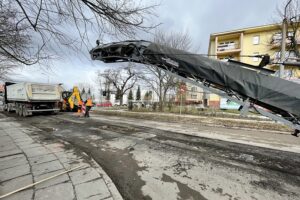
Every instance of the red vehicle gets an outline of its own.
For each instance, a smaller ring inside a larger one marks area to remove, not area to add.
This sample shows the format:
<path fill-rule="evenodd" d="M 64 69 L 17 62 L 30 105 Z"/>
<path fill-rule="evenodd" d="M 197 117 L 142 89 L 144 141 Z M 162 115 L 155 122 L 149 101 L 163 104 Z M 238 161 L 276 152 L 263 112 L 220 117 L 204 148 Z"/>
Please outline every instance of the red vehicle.
<path fill-rule="evenodd" d="M 108 102 L 97 103 L 96 106 L 97 107 L 112 107 L 112 103 L 108 101 Z"/>

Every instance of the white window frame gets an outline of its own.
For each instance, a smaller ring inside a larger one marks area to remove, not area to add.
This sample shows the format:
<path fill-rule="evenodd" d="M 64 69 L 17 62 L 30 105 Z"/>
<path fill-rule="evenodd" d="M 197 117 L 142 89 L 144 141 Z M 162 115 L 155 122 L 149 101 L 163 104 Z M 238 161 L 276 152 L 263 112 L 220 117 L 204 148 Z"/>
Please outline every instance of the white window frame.
<path fill-rule="evenodd" d="M 259 45 L 260 43 L 260 36 L 259 35 L 255 35 L 254 37 L 253 35 L 253 40 L 252 41 L 253 45 Z"/>

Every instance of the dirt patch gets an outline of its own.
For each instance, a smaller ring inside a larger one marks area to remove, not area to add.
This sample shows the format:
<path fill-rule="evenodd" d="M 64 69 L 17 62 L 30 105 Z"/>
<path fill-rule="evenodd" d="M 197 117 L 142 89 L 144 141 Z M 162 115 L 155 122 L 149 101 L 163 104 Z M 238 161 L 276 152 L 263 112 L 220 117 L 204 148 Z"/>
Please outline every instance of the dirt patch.
<path fill-rule="evenodd" d="M 233 128 L 231 127 L 239 128 L 243 128 L 261 130 L 281 131 L 288 132 L 292 132 L 293 130 L 283 125 L 274 123 L 270 121 L 256 120 L 250 119 L 228 118 L 224 118 L 209 116 L 194 116 L 196 117 L 191 116 L 165 115 L 161 115 L 158 113 L 149 113 L 135 112 L 131 112 L 123 111 L 125 112 L 115 111 L 94 111 L 94 113 L 104 115 L 135 118 L 138 119 L 144 119 L 162 122 L 178 122 L 186 124 L 194 124 L 208 126 L 215 126 Z"/>

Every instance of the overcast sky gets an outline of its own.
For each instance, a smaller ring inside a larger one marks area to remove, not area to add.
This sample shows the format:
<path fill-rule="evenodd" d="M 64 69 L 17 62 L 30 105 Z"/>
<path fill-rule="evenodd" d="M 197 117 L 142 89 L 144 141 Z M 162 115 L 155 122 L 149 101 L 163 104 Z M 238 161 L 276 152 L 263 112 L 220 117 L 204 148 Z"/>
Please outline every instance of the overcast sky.
<path fill-rule="evenodd" d="M 284 0 L 208 0 L 162 0 L 161 5 L 156 9 L 157 16 L 156 21 L 162 24 L 160 28 L 166 31 L 188 31 L 192 38 L 195 48 L 200 48 L 198 53 L 207 53 L 209 36 L 211 33 L 220 32 L 236 29 L 273 23 L 275 22 L 276 8 L 283 4 Z M 79 55 L 69 54 L 63 55 L 61 59 L 56 61 L 52 61 L 51 70 L 42 69 L 38 66 L 30 66 L 16 71 L 17 75 L 12 76 L 13 79 L 25 81 L 63 83 L 67 89 L 80 82 L 95 82 L 97 70 L 102 70 L 107 67 L 116 66 L 116 65 L 103 64 L 99 61 L 90 61 L 88 51 L 84 51 L 82 58 L 78 59 Z M 138 39 L 149 39 L 150 36 L 143 34 L 138 37 Z"/>

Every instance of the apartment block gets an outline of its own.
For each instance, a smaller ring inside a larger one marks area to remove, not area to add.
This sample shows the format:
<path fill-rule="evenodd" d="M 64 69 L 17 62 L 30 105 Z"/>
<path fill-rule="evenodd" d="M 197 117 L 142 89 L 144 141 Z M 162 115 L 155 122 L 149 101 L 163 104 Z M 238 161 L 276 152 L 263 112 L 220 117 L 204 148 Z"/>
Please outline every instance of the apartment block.
<path fill-rule="evenodd" d="M 276 63 L 280 61 L 280 54 L 282 37 L 281 28 L 281 24 L 269 24 L 271 25 L 266 25 L 247 28 L 211 34 L 209 42 L 208 53 L 211 58 L 217 59 L 222 61 L 226 61 L 229 59 L 237 60 L 238 61 L 257 66 L 260 62 L 262 58 L 254 57 L 252 56 L 259 55 L 263 55 L 268 54 L 270 57 L 272 62 Z M 286 61 L 291 62 L 299 62 L 300 60 L 298 59 L 293 51 L 290 51 L 291 40 L 290 40 L 294 33 L 290 27 L 288 30 L 286 41 L 286 51 L 285 53 Z M 300 76 L 300 72 L 299 67 L 289 66 L 285 66 L 284 78 L 294 81 L 299 81 Z M 214 94 L 210 94 L 209 101 L 213 102 L 217 106 L 218 102 L 220 101 L 220 97 Z M 269 66 L 267 67 L 276 71 L 280 68 L 278 64 L 274 64 Z M 296 32 L 296 40 L 298 41 L 299 36 L 299 32 Z"/>

